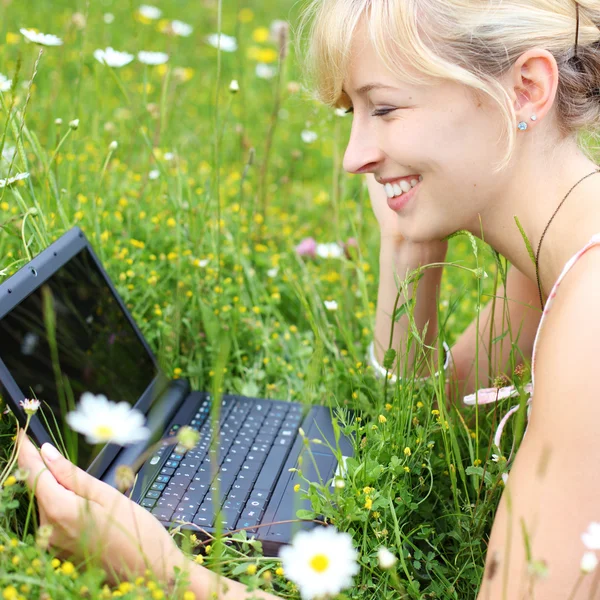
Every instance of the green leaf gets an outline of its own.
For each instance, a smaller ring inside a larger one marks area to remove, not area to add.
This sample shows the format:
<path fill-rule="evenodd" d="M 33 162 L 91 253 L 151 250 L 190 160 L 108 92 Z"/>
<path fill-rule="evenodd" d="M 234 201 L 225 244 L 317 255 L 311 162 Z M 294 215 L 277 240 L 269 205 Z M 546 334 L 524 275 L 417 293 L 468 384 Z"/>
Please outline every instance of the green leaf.
<path fill-rule="evenodd" d="M 517 216 L 514 217 L 514 218 L 518 228 L 524 241 L 526 247 L 529 255 L 534 265 L 536 264 L 535 254 L 534 253 L 530 242 Z"/>
<path fill-rule="evenodd" d="M 477 466 L 470 466 L 465 469 L 466 475 L 475 475 L 479 477 L 483 477 L 487 486 L 492 486 L 494 482 L 492 474 L 488 471 L 484 471 L 483 467 Z"/>
<path fill-rule="evenodd" d="M 397 354 L 395 350 L 390 348 L 385 353 L 383 362 L 383 366 L 387 371 L 391 370 L 394 362 L 396 358 Z"/>
<path fill-rule="evenodd" d="M 410 304 L 409 302 L 406 302 L 397 308 L 393 315 L 393 320 L 394 322 L 398 322 L 402 316 L 406 314 L 409 308 Z"/>
<path fill-rule="evenodd" d="M 303 509 L 299 509 L 296 513 L 297 518 L 304 520 L 311 520 L 316 518 L 316 515 L 314 511 Z"/>

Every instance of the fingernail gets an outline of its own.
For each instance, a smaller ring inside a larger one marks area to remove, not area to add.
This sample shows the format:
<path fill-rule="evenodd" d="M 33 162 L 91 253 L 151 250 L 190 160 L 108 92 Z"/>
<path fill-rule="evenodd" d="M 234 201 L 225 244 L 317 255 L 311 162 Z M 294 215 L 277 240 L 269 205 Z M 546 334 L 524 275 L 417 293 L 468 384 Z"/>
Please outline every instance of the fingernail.
<path fill-rule="evenodd" d="M 41 452 L 44 458 L 49 461 L 53 461 L 57 459 L 61 456 L 57 449 L 53 445 L 49 443 L 44 443 L 41 448 Z"/>

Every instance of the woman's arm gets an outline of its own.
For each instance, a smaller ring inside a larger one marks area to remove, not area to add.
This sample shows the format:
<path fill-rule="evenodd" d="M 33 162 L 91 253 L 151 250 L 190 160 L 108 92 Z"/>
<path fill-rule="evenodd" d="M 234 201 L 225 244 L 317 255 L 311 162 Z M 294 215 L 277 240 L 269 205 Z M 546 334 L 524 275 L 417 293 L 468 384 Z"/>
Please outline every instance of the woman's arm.
<path fill-rule="evenodd" d="M 537 285 L 513 266 L 508 271 L 505 289 L 504 284 L 497 289 L 495 309 L 491 300 L 480 313 L 479 330 L 476 319 L 471 323 L 452 347 L 454 385 L 451 386 L 453 398 L 460 400 L 480 387 L 488 387 L 492 385 L 489 375 L 491 362 L 492 378 L 510 370 L 511 341 L 518 347 L 515 365 L 522 363 L 522 357 L 531 360 L 534 341 L 541 317 Z M 491 339 L 498 338 L 510 328 L 510 333 L 490 348 L 490 329 L 492 330 Z M 479 346 L 478 369 L 476 371 L 477 338 Z"/>
<path fill-rule="evenodd" d="M 271 600 L 276 600 L 280 597 L 274 595 L 260 590 L 248 591 L 246 586 L 240 583 L 219 575 L 199 565 L 189 561 L 190 583 L 190 588 L 195 594 L 198 600 L 210 599 L 221 600 L 250 600 L 254 599 Z"/>
<path fill-rule="evenodd" d="M 493 377 L 508 370 L 512 339 L 520 349 L 516 364 L 520 362 L 520 357 L 530 358 L 541 315 L 536 284 L 512 266 L 507 275 L 506 293 L 503 285 L 498 289 L 495 309 L 491 300 L 480 314 L 479 329 L 475 319 L 456 342 L 451 350 L 453 362 L 448 394 L 457 400 L 479 388 L 492 385 L 488 375 L 491 361 Z M 406 274 L 422 265 L 445 261 L 447 242 L 410 243 L 401 235 L 398 217 L 387 205 L 386 196 L 381 185 L 377 183 L 372 175 L 366 177 L 372 207 L 379 224 L 381 232 L 379 284 L 375 324 L 375 355 L 380 364 L 390 343 L 390 334 L 394 326 L 392 348 L 404 352 L 409 329 L 408 319 L 405 315 L 394 325 L 392 317 L 398 291 L 397 279 L 403 280 Z M 432 346 L 438 334 L 436 305 L 443 269 L 427 269 L 418 286 L 416 309 L 414 315 L 416 327 L 421 331 L 427 325 L 425 343 Z M 490 329 L 492 327 L 492 339 L 499 337 L 510 325 L 512 333 L 489 349 Z M 414 359 L 414 350 L 401 360 L 408 360 L 407 371 L 410 372 Z M 476 364 L 477 331 L 479 339 L 479 360 Z M 435 352 L 432 356 L 434 365 L 438 364 Z"/>
<path fill-rule="evenodd" d="M 576 595 L 570 596 L 581 574 L 580 564 L 585 548 L 580 537 L 591 522 L 600 520 L 600 479 L 597 475 L 600 462 L 600 407 L 597 378 L 600 349 L 600 280 L 596 275 L 600 270 L 600 252 L 594 250 L 582 257 L 565 278 L 544 324 L 537 349 L 533 407 L 528 429 L 510 474 L 494 523 L 488 550 L 486 572 L 479 596 L 479 600 L 538 598 L 546 600 L 587 599 L 600 597 L 596 575 L 583 579 Z M 545 565 L 547 578 L 534 575 L 541 570 L 531 565 Z"/>
<path fill-rule="evenodd" d="M 149 567 L 158 579 L 167 582 L 173 579 L 176 567 L 189 574 L 190 586 L 199 600 L 216 597 L 229 600 L 242 600 L 250 597 L 275 600 L 276 596 L 259 591 L 247 593 L 244 585 L 213 573 L 186 558 L 161 523 L 146 510 L 113 488 L 78 468 L 47 444 L 43 445 L 41 454 L 26 436 L 22 435 L 18 438 L 19 450 L 19 466 L 28 471 L 28 485 L 37 495 L 41 525 L 52 525 L 51 544 L 56 548 L 87 561 L 100 564 L 112 580 L 142 575 Z M 212 596 L 219 584 L 220 595 Z"/>
<path fill-rule="evenodd" d="M 403 316 L 394 324 L 392 317 L 398 293 L 398 282 L 403 281 L 410 272 L 423 265 L 444 261 L 447 249 L 447 242 L 412 243 L 404 239 L 401 233 L 398 215 L 389 208 L 383 186 L 376 182 L 372 175 L 368 175 L 366 179 L 372 207 L 379 224 L 381 233 L 379 282 L 375 324 L 375 335 L 374 344 L 376 360 L 382 365 L 385 352 L 390 346 L 390 335 L 393 329 L 392 348 L 399 352 L 402 368 L 406 365 L 407 372 L 411 372 L 415 357 L 415 349 L 413 344 L 408 356 L 404 356 L 410 327 L 407 316 Z M 426 269 L 418 285 L 416 307 L 414 315 L 415 324 L 420 333 L 427 326 L 424 342 L 428 345 L 434 344 L 437 334 L 437 301 L 442 273 L 442 268 Z M 398 307 L 413 295 L 412 285 L 406 296 L 400 298 Z M 437 365 L 437 352 L 432 352 L 433 364 Z"/>

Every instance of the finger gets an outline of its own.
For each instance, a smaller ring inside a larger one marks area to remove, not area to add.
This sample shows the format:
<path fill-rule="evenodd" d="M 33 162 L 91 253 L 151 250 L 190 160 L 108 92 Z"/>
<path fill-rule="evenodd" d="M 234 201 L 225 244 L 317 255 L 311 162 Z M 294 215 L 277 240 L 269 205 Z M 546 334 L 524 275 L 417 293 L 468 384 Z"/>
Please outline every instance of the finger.
<path fill-rule="evenodd" d="M 19 467 L 27 471 L 27 485 L 37 496 L 42 497 L 47 500 L 54 498 L 59 494 L 65 491 L 45 465 L 39 451 L 33 444 L 26 434 L 22 432 L 18 440 L 19 447 L 18 460 Z"/>
<path fill-rule="evenodd" d="M 46 465 L 58 483 L 81 497 L 103 505 L 108 501 L 113 500 L 120 495 L 117 491 L 106 483 L 102 482 L 78 467 L 61 455 L 59 451 L 51 444 L 45 442 L 41 449 L 41 455 Z"/>

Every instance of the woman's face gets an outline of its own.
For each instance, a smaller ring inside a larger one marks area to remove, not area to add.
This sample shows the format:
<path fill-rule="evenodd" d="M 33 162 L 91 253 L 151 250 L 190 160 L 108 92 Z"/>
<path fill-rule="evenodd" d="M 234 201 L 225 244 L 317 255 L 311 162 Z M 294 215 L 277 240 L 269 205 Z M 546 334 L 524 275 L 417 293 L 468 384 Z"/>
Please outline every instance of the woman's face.
<path fill-rule="evenodd" d="M 480 233 L 479 216 L 492 218 L 507 179 L 508 170 L 501 175 L 492 175 L 493 166 L 501 159 L 506 147 L 502 139 L 502 122 L 499 109 L 476 99 L 468 87 L 446 81 L 437 81 L 430 86 L 403 83 L 383 65 L 363 31 L 359 29 L 352 46 L 350 71 L 343 88 L 353 107 L 353 119 L 351 135 L 344 157 L 344 169 L 352 173 L 373 173 L 383 190 L 387 187 L 388 196 L 396 194 L 403 178 L 413 182 L 421 180 L 410 194 L 388 199 L 388 205 L 397 213 L 402 234 L 413 241 L 440 239 L 462 228 Z"/>

